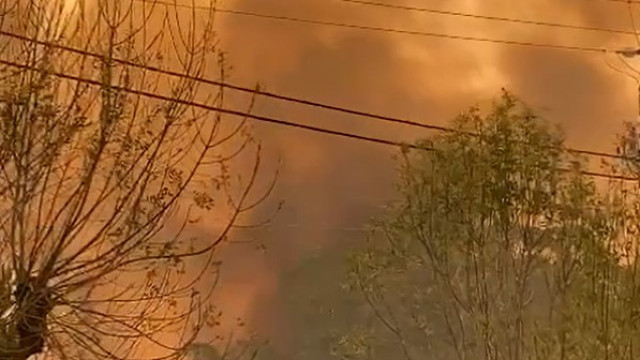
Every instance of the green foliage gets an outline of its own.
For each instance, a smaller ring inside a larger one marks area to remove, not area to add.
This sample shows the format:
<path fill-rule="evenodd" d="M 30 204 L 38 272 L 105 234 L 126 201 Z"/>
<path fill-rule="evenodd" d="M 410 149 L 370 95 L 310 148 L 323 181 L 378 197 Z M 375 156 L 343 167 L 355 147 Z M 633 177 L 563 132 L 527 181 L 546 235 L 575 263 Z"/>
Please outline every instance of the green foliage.
<path fill-rule="evenodd" d="M 365 249 L 351 257 L 350 287 L 363 295 L 378 323 L 373 329 L 376 341 L 369 343 L 375 358 L 486 359 L 632 359 L 639 350 L 640 336 L 635 315 L 639 312 L 637 271 L 636 254 L 619 250 L 632 223 L 638 219 L 634 198 L 622 196 L 623 185 L 610 183 L 607 195 L 598 193 L 595 182 L 583 174 L 583 161 L 563 151 L 563 137 L 506 92 L 485 117 L 477 109 L 472 109 L 455 119 L 456 132 L 433 137 L 427 141 L 436 150 L 404 153 L 398 189 L 401 197 L 392 215 L 378 223 Z"/>

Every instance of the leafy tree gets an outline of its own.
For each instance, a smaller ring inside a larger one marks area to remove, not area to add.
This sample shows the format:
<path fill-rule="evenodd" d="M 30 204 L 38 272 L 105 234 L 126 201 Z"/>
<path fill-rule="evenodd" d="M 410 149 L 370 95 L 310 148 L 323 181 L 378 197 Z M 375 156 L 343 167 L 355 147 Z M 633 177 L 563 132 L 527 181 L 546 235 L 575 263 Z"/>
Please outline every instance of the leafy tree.
<path fill-rule="evenodd" d="M 344 336 L 336 344 L 336 355 L 344 359 L 532 359 L 633 359 L 639 352 L 638 311 L 637 248 L 631 240 L 637 232 L 638 214 L 637 186 L 614 180 L 600 184 L 584 174 L 584 161 L 564 150 L 562 136 L 506 92 L 486 116 L 474 108 L 458 117 L 454 123 L 456 131 L 418 142 L 424 148 L 433 150 L 403 152 L 398 190 L 401 197 L 391 215 L 377 223 L 366 247 L 351 257 L 350 288 L 362 294 L 378 324 Z"/>
<path fill-rule="evenodd" d="M 220 312 L 209 301 L 219 267 L 213 250 L 228 237 L 243 215 L 262 201 L 251 193 L 260 163 L 259 151 L 245 120 L 226 121 L 221 112 L 203 111 L 189 103 L 193 101 L 219 108 L 225 99 L 223 88 L 205 88 L 193 79 L 217 67 L 220 80 L 225 81 L 227 68 L 213 32 L 213 12 L 190 11 L 149 0 L 100 0 L 71 2 L 62 0 L 3 1 L 0 11 L 0 61 L 0 265 L 0 359 L 21 360 L 40 355 L 53 359 L 175 359 L 185 357 L 190 344 L 204 335 L 202 328 L 216 326 Z M 248 179 L 231 175 L 236 159 L 248 165 Z M 173 77 L 150 70 L 149 66 L 182 72 L 189 76 Z M 218 233 L 202 236 L 202 219 Z M 138 91 L 157 93 L 165 98 L 149 98 Z"/>

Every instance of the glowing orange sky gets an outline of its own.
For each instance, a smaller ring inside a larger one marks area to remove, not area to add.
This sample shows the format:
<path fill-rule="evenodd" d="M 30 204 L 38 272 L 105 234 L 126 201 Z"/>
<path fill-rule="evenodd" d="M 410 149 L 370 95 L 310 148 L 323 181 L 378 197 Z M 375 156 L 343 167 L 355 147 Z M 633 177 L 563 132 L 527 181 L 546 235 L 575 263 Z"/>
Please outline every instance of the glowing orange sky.
<path fill-rule="evenodd" d="M 623 120 L 637 117 L 636 89 L 633 81 L 609 69 L 602 54 L 598 54 L 452 40 L 309 25 L 219 14 L 219 27 L 223 46 L 234 69 L 232 81 L 246 85 L 259 81 L 270 91 L 383 114 L 442 124 L 470 105 L 487 103 L 504 87 L 512 91 L 544 116 L 564 126 L 570 146 L 612 151 L 615 133 Z M 221 296 L 231 304 L 235 313 L 254 315 L 265 331 L 278 332 L 277 312 L 269 311 L 270 316 L 257 315 L 265 309 L 260 306 L 277 294 L 277 273 L 295 268 L 301 253 L 341 241 L 322 228 L 361 227 L 391 196 L 395 169 L 390 157 L 393 150 L 374 145 L 270 125 L 256 127 L 270 159 L 282 157 L 284 161 L 279 188 L 274 200 L 285 199 L 285 209 L 277 218 L 272 229 L 261 234 L 270 250 L 264 255 L 233 251 L 227 262 L 228 283 L 234 282 L 234 287 L 221 288 Z M 635 45 L 633 37 L 612 34 L 500 23 L 354 5 L 335 0 L 226 0 L 224 7 L 264 13 L 376 26 L 510 40 L 615 48 Z M 388 0 L 384 2 L 490 15 L 615 28 L 630 29 L 629 13 L 624 3 L 572 0 L 562 1 L 452 0 L 445 2 L 433 0 Z M 255 113 L 400 140 L 409 140 L 429 133 L 374 122 L 260 98 Z M 636 13 L 640 20 L 640 8 L 634 8 Z"/>
<path fill-rule="evenodd" d="M 620 128 L 621 120 L 636 118 L 636 91 L 634 82 L 606 67 L 604 55 L 598 54 L 452 40 L 282 22 L 220 13 L 218 25 L 223 46 L 233 67 L 232 82 L 246 85 L 261 82 L 270 91 L 382 114 L 442 124 L 470 105 L 487 103 L 504 87 L 512 91 L 550 120 L 564 125 L 570 146 L 612 151 L 615 132 Z M 265 308 L 278 302 L 278 274 L 296 267 L 302 254 L 345 240 L 326 229 L 362 227 L 368 218 L 380 212 L 380 206 L 393 196 L 394 164 L 390 157 L 392 150 L 380 146 L 270 125 L 258 125 L 256 131 L 264 143 L 268 163 L 280 156 L 284 161 L 277 191 L 272 201 L 285 200 L 285 207 L 270 228 L 255 235 L 270 248 L 265 254 L 240 245 L 225 252 L 224 282 L 217 295 L 230 320 L 238 316 L 253 317 L 257 326 L 271 335 L 285 331 L 278 322 L 282 309 Z M 225 0 L 222 7 L 263 13 L 391 28 L 510 40 L 615 48 L 635 45 L 633 37 L 603 33 L 501 23 L 347 4 L 339 0 Z M 615 28 L 631 29 L 627 4 L 594 0 L 539 0 L 521 1 L 499 0 L 385 0 L 386 3 L 419 6 L 479 14 Z M 260 98 L 255 113 L 398 140 L 411 140 L 429 133 L 270 100 Z M 286 348 L 286 335 L 272 340 L 281 348 Z M 640 7 L 633 9 L 640 20 Z"/>

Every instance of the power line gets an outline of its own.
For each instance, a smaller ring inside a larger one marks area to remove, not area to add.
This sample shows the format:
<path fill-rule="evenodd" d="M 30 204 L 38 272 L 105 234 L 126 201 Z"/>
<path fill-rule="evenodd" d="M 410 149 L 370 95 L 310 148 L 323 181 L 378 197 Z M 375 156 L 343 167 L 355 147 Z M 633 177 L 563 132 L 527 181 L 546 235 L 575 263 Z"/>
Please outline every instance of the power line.
<path fill-rule="evenodd" d="M 134 0 L 141 2 L 159 4 L 169 6 L 193 9 L 199 9 L 241 16 L 267 19 L 272 20 L 335 27 L 371 31 L 392 33 L 425 37 L 441 38 L 445 39 L 499 44 L 506 45 L 525 46 L 554 49 L 559 50 L 578 51 L 596 53 L 604 53 L 608 51 L 604 48 L 585 46 L 544 43 L 499 39 L 494 39 L 470 36 L 447 34 L 434 32 L 418 31 L 363 25 L 345 23 L 288 16 L 259 13 L 248 11 L 214 8 L 206 6 L 175 4 L 160 0 Z"/>
<path fill-rule="evenodd" d="M 211 6 L 195 5 L 195 6 L 184 4 L 180 4 L 174 3 L 164 0 L 135 0 L 133 1 L 145 2 L 164 5 L 181 7 L 191 9 L 196 8 L 200 8 L 208 10 L 212 10 Z M 622 4 L 632 3 L 633 4 L 640 4 L 640 0 L 580 0 L 580 1 L 596 3 L 599 2 L 610 2 Z M 606 29 L 600 29 L 606 31 Z M 569 24 L 568 26 L 573 26 Z M 588 30 L 587 28 L 583 30 Z"/>
<path fill-rule="evenodd" d="M 451 16 L 471 18 L 475 19 L 513 23 L 527 25 L 542 26 L 575 30 L 592 31 L 629 35 L 633 36 L 638 35 L 634 31 L 621 29 L 606 28 L 560 23 L 554 22 L 531 20 L 487 15 L 483 15 L 421 7 L 404 5 L 391 4 L 365 0 L 337 0 L 343 2 L 355 4 L 409 11 L 428 13 Z M 183 8 L 197 8 L 216 11 L 225 9 L 215 9 L 205 6 L 194 6 L 182 4 L 174 4 L 167 1 L 159 0 L 137 0 L 135 1 L 155 3 L 167 6 L 175 6 Z"/>
<path fill-rule="evenodd" d="M 194 81 L 235 90 L 285 101 L 329 110 L 357 116 L 410 126 L 414 126 L 426 129 L 454 133 L 462 133 L 474 136 L 479 136 L 475 133 L 451 128 L 443 126 L 433 125 L 401 118 L 382 115 L 364 111 L 331 105 L 304 99 L 297 98 L 278 94 L 257 89 L 248 88 L 227 83 L 164 69 L 148 65 L 142 65 L 131 61 L 115 58 L 110 59 L 117 63 Z M 47 41 L 31 38 L 11 32 L 0 30 L 0 36 L 5 36 L 53 48 L 99 59 L 104 58 L 101 55 L 84 50 L 72 47 L 57 44 Z M 625 156 L 603 152 L 565 147 L 564 150 L 572 153 L 616 159 L 625 160 Z"/>
<path fill-rule="evenodd" d="M 640 4 L 640 0 L 599 0 L 602 1 L 607 2 L 624 3 L 629 3 Z"/>
<path fill-rule="evenodd" d="M 132 61 L 116 58 L 110 58 L 113 62 L 150 71 L 216 86 L 227 88 L 234 90 L 272 98 L 279 100 L 301 104 L 363 117 L 373 118 L 384 121 L 419 127 L 426 129 L 447 132 L 461 132 L 456 130 L 442 126 L 427 124 L 415 121 L 393 117 L 380 115 L 364 111 L 356 110 L 288 96 L 278 94 L 257 89 L 235 85 L 221 81 L 209 79 L 169 70 L 163 69 L 146 64 L 144 65 Z M 82 55 L 102 60 L 104 56 L 77 48 L 61 45 L 48 41 L 31 38 L 18 34 L 2 30 L 0 30 L 0 36 L 5 36 L 49 47 Z"/>
<path fill-rule="evenodd" d="M 191 106 L 210 111 L 219 112 L 225 114 L 253 119 L 258 121 L 270 123 L 302 129 L 314 132 L 359 140 L 390 146 L 427 151 L 434 151 L 434 147 L 423 146 L 391 140 L 378 138 L 323 128 L 289 121 L 271 117 L 262 116 L 240 111 L 228 109 L 167 96 L 151 92 L 114 85 L 109 85 L 112 89 L 148 98 L 175 103 L 187 106 Z M 100 87 L 105 86 L 100 81 L 89 79 L 54 71 L 47 71 L 47 74 L 61 78 Z M 611 174 L 591 171 L 580 170 L 579 173 L 589 176 L 610 179 L 630 181 L 638 181 L 638 178 L 615 174 Z M 0 64 L 25 70 L 40 71 L 45 71 L 32 66 L 13 62 L 0 59 Z M 572 170 L 564 168 L 556 168 L 560 171 L 567 172 L 572 172 Z"/>
<path fill-rule="evenodd" d="M 256 115 L 239 111 L 170 97 L 151 92 L 124 87 L 116 85 L 109 85 L 112 89 L 144 97 L 171 102 L 187 106 L 197 107 L 205 110 L 218 112 L 230 115 L 250 118 L 255 120 L 293 127 L 345 137 L 387 145 L 423 150 L 433 150 L 433 148 L 390 140 L 366 136 L 334 130 L 317 127 L 264 116 Z M 54 71 L 47 71 L 48 74 L 61 78 L 100 87 L 104 86 L 100 81 L 78 77 L 76 76 Z M 44 71 L 32 66 L 17 63 L 0 59 L 0 64 L 25 70 Z"/>
<path fill-rule="evenodd" d="M 362 5 L 409 11 L 435 14 L 462 17 L 485 20 L 513 23 L 527 25 L 542 26 L 567 29 L 576 30 L 593 31 L 631 35 L 635 36 L 637 34 L 634 31 L 618 29 L 594 27 L 552 22 L 493 16 L 489 15 L 482 15 L 452 11 L 441 10 L 430 8 L 403 5 L 391 4 L 365 0 L 338 0 L 343 2 Z"/>

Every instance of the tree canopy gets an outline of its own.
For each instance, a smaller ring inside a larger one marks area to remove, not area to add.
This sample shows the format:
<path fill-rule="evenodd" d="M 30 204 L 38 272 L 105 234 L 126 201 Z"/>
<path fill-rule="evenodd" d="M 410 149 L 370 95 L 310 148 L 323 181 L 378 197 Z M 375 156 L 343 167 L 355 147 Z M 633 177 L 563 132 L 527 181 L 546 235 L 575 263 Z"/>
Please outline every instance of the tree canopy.
<path fill-rule="evenodd" d="M 213 11 L 190 12 L 176 6 L 149 1 L 98 0 L 85 2 L 14 0 L 0 3 L 0 77 L 0 337 L 0 359 L 23 360 L 35 355 L 64 359 L 175 359 L 185 357 L 189 344 L 204 337 L 202 329 L 216 326 L 220 314 L 210 297 L 219 269 L 213 250 L 226 240 L 243 215 L 259 204 L 270 190 L 257 194 L 252 191 L 260 164 L 259 148 L 244 118 L 227 121 L 221 112 L 201 108 L 220 108 L 225 99 L 223 87 L 205 87 L 196 79 L 212 72 L 225 82 L 228 69 L 213 30 Z M 177 76 L 163 73 L 164 68 L 183 75 Z"/>
<path fill-rule="evenodd" d="M 398 191 L 400 198 L 388 216 L 376 222 L 367 246 L 351 257 L 350 288 L 363 296 L 377 325 L 367 327 L 357 326 L 337 342 L 337 354 L 344 359 L 509 359 L 634 359 L 640 350 L 640 289 L 638 279 L 638 250 L 633 241 L 638 228 L 638 186 L 615 180 L 596 182 L 586 171 L 587 163 L 565 149 L 562 134 L 508 93 L 504 93 L 487 114 L 474 107 L 454 120 L 455 131 L 418 142 L 425 150 L 413 150 L 402 154 Z"/>

